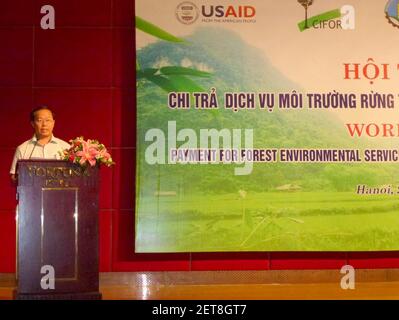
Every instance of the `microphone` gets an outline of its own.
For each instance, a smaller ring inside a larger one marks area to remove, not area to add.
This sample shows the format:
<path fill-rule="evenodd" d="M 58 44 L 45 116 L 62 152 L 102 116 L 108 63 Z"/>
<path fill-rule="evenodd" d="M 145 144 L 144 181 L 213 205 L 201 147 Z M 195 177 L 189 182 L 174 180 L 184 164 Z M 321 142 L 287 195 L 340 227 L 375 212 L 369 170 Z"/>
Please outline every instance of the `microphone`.
<path fill-rule="evenodd" d="M 35 150 L 35 149 L 37 145 L 37 140 L 36 140 L 33 148 L 28 159 L 30 160 L 34 150 Z"/>

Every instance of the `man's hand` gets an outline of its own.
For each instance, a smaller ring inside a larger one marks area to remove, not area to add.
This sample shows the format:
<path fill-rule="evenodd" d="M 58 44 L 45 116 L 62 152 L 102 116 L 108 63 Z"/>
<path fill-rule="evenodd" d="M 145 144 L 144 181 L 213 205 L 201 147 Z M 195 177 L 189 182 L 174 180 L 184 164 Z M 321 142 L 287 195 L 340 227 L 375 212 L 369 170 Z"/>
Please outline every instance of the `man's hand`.
<path fill-rule="evenodd" d="M 17 175 L 16 174 L 12 174 L 10 175 L 12 183 L 15 185 L 17 182 Z"/>

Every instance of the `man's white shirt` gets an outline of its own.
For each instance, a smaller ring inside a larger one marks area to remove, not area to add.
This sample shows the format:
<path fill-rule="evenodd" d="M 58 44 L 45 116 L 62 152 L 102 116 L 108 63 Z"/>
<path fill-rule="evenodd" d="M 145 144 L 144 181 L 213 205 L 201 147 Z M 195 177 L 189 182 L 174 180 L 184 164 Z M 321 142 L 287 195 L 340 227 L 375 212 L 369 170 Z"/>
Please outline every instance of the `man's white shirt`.
<path fill-rule="evenodd" d="M 39 144 L 35 135 L 31 139 L 26 141 L 17 147 L 15 152 L 10 171 L 10 174 L 15 174 L 16 169 L 17 161 L 23 159 L 61 159 L 59 152 L 64 150 L 70 148 L 70 144 L 64 141 L 53 136 L 47 144 L 43 146 Z"/>

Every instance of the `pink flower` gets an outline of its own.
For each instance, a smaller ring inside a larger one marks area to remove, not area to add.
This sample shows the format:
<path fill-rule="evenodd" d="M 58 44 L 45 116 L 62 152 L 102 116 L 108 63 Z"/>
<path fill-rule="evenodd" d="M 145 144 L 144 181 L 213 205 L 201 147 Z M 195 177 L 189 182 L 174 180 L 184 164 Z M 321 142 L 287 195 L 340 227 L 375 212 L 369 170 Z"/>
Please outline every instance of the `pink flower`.
<path fill-rule="evenodd" d="M 79 164 L 82 166 L 86 166 L 88 163 L 90 166 L 94 166 L 97 164 L 104 164 L 109 167 L 115 164 L 112 159 L 111 154 L 107 151 L 106 147 L 97 140 L 88 139 L 86 142 L 83 137 L 78 137 L 70 141 L 72 146 L 68 149 L 65 149 L 61 154 L 64 160 L 69 160 L 70 162 Z"/>
<path fill-rule="evenodd" d="M 99 152 L 93 143 L 92 145 L 90 140 L 86 141 L 82 141 L 82 150 L 77 152 L 76 151 L 76 156 L 81 157 L 80 161 L 78 162 L 82 165 L 84 165 L 84 164 L 87 160 L 92 167 L 96 164 L 96 156 L 97 156 Z"/>
<path fill-rule="evenodd" d="M 106 148 L 104 148 L 100 150 L 98 156 L 99 160 L 100 159 L 104 158 L 107 162 L 111 157 L 111 156 L 108 152 Z"/>

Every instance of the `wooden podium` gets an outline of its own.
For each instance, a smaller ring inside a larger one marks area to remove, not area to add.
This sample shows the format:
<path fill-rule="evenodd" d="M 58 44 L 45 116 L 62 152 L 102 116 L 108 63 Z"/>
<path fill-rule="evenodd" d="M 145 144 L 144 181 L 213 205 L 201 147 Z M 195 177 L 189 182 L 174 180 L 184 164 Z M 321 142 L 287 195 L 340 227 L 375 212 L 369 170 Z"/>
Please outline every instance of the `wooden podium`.
<path fill-rule="evenodd" d="M 18 164 L 18 182 L 17 195 L 18 199 L 17 222 L 17 289 L 14 294 L 16 299 L 24 300 L 29 299 L 35 300 L 54 299 L 101 299 L 99 288 L 98 249 L 98 223 L 99 171 L 98 167 L 85 169 L 66 161 L 54 160 L 20 160 Z M 54 278 L 50 275 L 54 269 Z M 53 280 L 53 289 L 49 277 Z"/>

